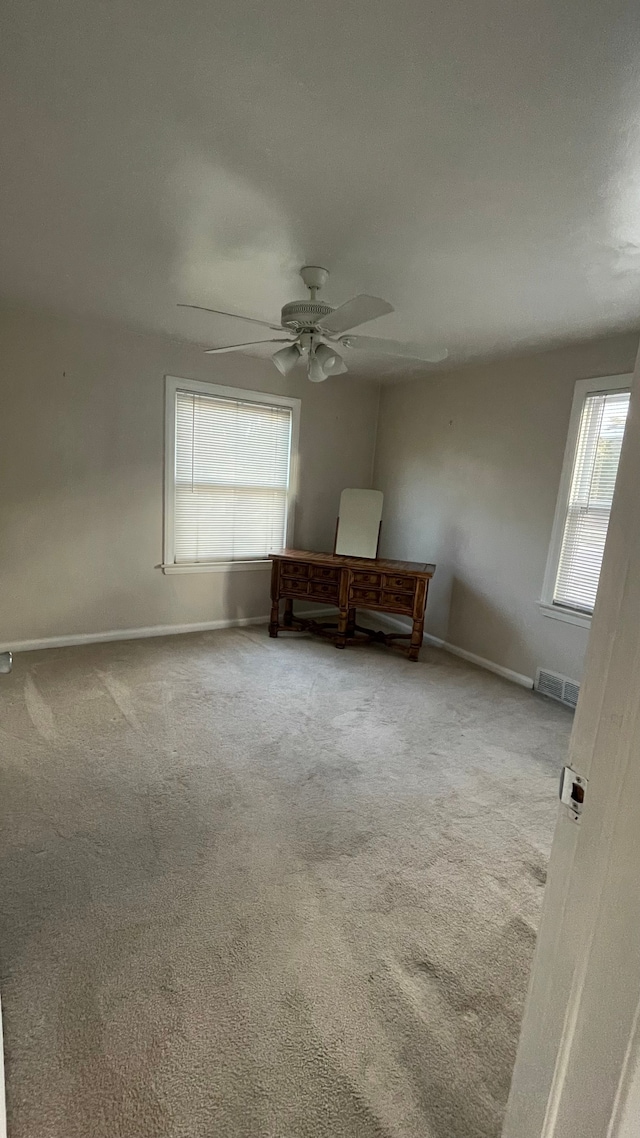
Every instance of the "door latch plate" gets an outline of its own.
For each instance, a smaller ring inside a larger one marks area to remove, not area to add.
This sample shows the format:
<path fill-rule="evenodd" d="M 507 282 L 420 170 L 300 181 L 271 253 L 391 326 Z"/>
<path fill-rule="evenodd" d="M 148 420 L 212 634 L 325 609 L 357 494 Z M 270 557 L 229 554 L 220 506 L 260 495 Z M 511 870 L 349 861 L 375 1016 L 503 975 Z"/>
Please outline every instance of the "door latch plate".
<path fill-rule="evenodd" d="M 566 808 L 574 821 L 578 822 L 583 810 L 588 780 L 580 775 L 569 766 L 564 766 L 561 773 L 559 793 L 560 801 Z"/>

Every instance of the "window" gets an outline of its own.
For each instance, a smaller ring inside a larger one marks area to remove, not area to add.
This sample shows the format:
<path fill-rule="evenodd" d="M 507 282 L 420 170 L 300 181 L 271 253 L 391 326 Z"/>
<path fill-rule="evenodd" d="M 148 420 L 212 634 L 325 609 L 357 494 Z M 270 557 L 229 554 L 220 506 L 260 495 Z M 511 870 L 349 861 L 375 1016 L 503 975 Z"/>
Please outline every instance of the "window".
<path fill-rule="evenodd" d="M 167 377 L 166 436 L 165 572 L 264 567 L 269 553 L 284 548 L 292 526 L 295 471 L 300 400 Z"/>
<path fill-rule="evenodd" d="M 567 445 L 541 604 L 544 614 L 588 626 L 594 608 L 628 408 L 630 375 L 581 381 L 576 384 Z"/>

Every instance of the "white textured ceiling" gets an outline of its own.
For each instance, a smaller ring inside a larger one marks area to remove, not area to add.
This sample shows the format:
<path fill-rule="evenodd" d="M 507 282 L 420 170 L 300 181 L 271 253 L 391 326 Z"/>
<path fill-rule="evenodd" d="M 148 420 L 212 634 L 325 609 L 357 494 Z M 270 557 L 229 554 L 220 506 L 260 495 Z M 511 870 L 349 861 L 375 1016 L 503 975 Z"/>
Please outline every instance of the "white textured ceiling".
<path fill-rule="evenodd" d="M 325 299 L 336 305 L 360 290 L 386 297 L 397 311 L 363 328 L 363 332 L 448 347 L 453 361 L 639 325 L 640 302 L 640 5 L 613 0 L 295 0 L 5 0 L 2 13 L 3 165 L 0 194 L 0 289 L 3 294 L 77 312 L 94 312 L 212 344 L 253 338 L 253 330 L 173 307 L 180 300 L 275 318 L 283 302 L 305 293 L 296 271 L 305 262 L 325 264 L 332 272 Z M 360 373 L 409 374 L 413 363 L 360 357 Z"/>

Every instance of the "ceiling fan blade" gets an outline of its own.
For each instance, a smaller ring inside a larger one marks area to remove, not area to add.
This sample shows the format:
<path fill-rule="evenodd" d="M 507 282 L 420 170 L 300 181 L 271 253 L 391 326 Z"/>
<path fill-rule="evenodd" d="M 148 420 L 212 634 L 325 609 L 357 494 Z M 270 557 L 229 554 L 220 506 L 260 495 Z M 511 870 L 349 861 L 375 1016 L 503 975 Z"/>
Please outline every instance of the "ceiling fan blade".
<path fill-rule="evenodd" d="M 274 330 L 282 330 L 280 325 L 273 325 L 269 322 L 220 310 L 215 310 L 196 305 L 179 303 L 177 306 L 211 313 L 256 324 Z"/>
<path fill-rule="evenodd" d="M 417 345 L 382 338 L 356 335 L 347 335 L 340 338 L 339 342 L 343 346 L 367 351 L 372 354 L 387 354 L 435 363 L 445 360 L 449 354 L 447 349 L 435 349 L 423 348 Z"/>
<path fill-rule="evenodd" d="M 339 307 L 329 314 L 318 321 L 317 326 L 326 332 L 340 333 L 393 311 L 393 306 L 380 298 L 364 294 L 360 294 Z"/>
<path fill-rule="evenodd" d="M 225 346 L 215 347 L 211 349 L 205 350 L 205 354 L 219 354 L 242 350 L 248 347 L 257 345 L 273 343 L 290 343 L 295 342 L 285 338 L 275 338 L 273 339 L 263 340 Z"/>

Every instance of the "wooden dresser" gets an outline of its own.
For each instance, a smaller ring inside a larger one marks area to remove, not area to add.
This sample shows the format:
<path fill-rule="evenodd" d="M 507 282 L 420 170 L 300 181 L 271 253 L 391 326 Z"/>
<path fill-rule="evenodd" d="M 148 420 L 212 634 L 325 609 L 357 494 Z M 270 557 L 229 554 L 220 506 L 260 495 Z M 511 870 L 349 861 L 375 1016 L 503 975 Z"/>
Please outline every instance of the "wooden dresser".
<path fill-rule="evenodd" d="M 279 631 L 307 629 L 317 634 L 330 637 L 338 648 L 344 648 L 347 644 L 373 640 L 388 644 L 408 639 L 408 653 L 411 660 L 417 660 L 422 641 L 428 584 L 435 571 L 435 565 L 383 559 L 367 559 L 295 550 L 285 550 L 271 556 L 272 564 L 270 636 L 276 637 Z M 412 631 L 405 633 L 386 633 L 366 628 L 356 623 L 357 608 L 408 617 L 413 621 Z M 294 598 L 337 606 L 338 612 L 337 623 L 319 622 L 312 619 L 296 617 L 293 612 Z M 284 613 L 280 622 L 280 601 L 284 599 Z"/>

